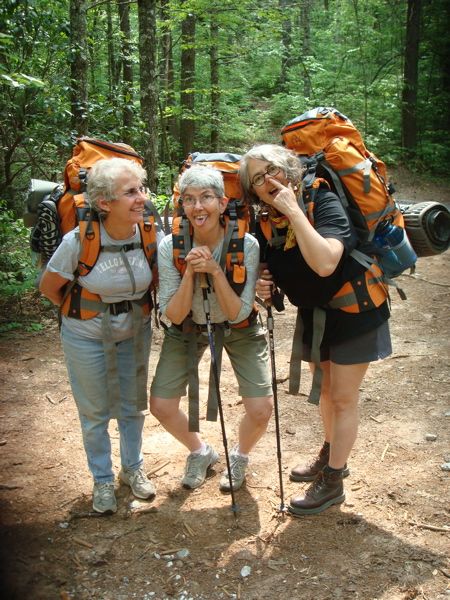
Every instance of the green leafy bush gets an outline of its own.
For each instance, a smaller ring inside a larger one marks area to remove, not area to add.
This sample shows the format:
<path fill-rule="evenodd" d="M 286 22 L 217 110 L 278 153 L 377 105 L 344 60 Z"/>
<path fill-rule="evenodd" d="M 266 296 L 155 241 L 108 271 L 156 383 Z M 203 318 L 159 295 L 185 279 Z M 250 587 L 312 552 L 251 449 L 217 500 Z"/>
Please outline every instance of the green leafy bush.
<path fill-rule="evenodd" d="M 7 209 L 5 201 L 0 200 L 0 244 L 2 251 L 0 254 L 0 294 L 7 296 L 23 293 L 26 290 L 33 287 L 37 274 L 37 270 L 33 265 L 29 245 L 29 230 L 26 228 L 21 219 L 16 219 L 12 211 Z"/>

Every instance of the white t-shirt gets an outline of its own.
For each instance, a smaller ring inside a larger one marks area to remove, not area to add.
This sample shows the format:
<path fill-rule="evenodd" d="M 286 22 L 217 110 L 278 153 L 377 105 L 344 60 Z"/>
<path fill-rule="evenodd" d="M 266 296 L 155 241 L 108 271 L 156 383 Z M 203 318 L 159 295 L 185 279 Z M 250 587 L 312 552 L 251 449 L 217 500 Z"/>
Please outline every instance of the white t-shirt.
<path fill-rule="evenodd" d="M 132 272 L 135 284 L 135 290 L 123 258 L 120 253 L 106 250 L 101 250 L 95 265 L 89 274 L 78 278 L 78 283 L 93 293 L 99 294 L 102 301 L 110 303 L 119 302 L 123 300 L 138 300 L 148 291 L 152 278 L 152 273 L 142 248 L 136 248 L 125 253 Z M 61 243 L 47 265 L 47 269 L 51 272 L 55 272 L 65 279 L 73 280 L 80 252 L 79 227 L 65 234 Z M 82 320 L 63 316 L 63 326 L 79 336 L 98 339 L 102 339 L 101 314 L 91 319 Z M 120 341 L 133 336 L 132 316 L 130 312 L 110 316 L 111 327 L 114 341 Z M 113 246 L 121 246 L 141 242 L 140 231 L 136 226 L 134 236 L 124 240 L 116 240 L 111 238 L 101 223 L 100 230 L 102 247 Z M 145 317 L 145 323 L 151 317 Z M 159 232 L 159 240 L 163 234 Z"/>

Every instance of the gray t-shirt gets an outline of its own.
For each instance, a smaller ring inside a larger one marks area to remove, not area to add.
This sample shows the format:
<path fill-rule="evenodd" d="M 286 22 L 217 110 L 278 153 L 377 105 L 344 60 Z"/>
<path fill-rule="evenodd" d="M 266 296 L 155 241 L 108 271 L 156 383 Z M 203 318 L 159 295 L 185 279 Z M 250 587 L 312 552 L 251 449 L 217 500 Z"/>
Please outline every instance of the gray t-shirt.
<path fill-rule="evenodd" d="M 125 253 L 132 272 L 135 284 L 135 290 L 123 258 L 118 252 L 111 252 L 107 250 L 101 250 L 95 265 L 89 274 L 78 278 L 79 284 L 91 292 L 98 294 L 104 302 L 112 303 L 124 300 L 136 300 L 141 298 L 148 289 L 152 279 L 152 273 L 142 248 L 136 248 Z M 61 243 L 47 265 L 47 269 L 69 280 L 73 280 L 80 252 L 79 227 L 65 234 Z M 81 320 L 63 316 L 63 326 L 78 335 L 84 337 L 102 339 L 101 314 L 91 319 Z M 111 327 L 114 341 L 120 341 L 133 336 L 132 316 L 130 312 L 110 316 Z M 136 227 L 134 236 L 124 240 L 115 240 L 108 235 L 105 229 L 101 223 L 100 231 L 102 246 L 119 246 L 141 242 L 140 230 Z M 151 317 L 145 317 L 145 323 Z M 160 232 L 159 239 L 163 238 Z"/>
<path fill-rule="evenodd" d="M 170 300 L 177 290 L 181 281 L 181 274 L 174 265 L 172 235 L 170 234 L 163 239 L 158 248 L 159 290 L 159 305 L 161 314 L 165 315 L 166 308 Z M 248 317 L 252 310 L 255 297 L 255 287 L 259 265 L 259 245 L 255 237 L 249 234 L 245 234 L 244 243 L 244 261 L 247 277 L 244 289 L 240 297 L 242 304 L 240 311 L 236 319 L 229 323 L 238 323 Z M 192 318 L 195 323 L 202 324 L 206 323 L 203 301 L 202 291 L 196 278 L 192 303 Z M 212 288 L 209 298 L 211 317 L 212 323 L 221 323 L 228 320 L 225 314 L 223 313 Z M 223 244 L 223 240 L 214 249 L 212 253 L 215 260 L 219 263 Z"/>

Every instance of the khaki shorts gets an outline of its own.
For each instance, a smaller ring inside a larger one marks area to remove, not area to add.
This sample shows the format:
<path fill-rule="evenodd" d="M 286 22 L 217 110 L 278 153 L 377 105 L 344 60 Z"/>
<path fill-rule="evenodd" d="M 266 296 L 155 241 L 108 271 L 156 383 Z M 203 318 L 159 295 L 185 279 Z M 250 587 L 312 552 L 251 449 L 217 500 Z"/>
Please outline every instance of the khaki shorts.
<path fill-rule="evenodd" d="M 239 395 L 245 398 L 272 396 L 272 386 L 269 365 L 268 346 L 263 327 L 256 321 L 248 327 L 242 328 L 230 328 L 225 333 L 223 346 L 227 353 L 238 383 Z M 151 395 L 168 399 L 177 398 L 186 395 L 188 376 L 188 345 L 187 336 L 172 325 L 165 332 L 159 360 L 151 387 Z M 205 351 L 209 346 L 207 333 L 196 333 L 198 348 L 197 365 Z"/>

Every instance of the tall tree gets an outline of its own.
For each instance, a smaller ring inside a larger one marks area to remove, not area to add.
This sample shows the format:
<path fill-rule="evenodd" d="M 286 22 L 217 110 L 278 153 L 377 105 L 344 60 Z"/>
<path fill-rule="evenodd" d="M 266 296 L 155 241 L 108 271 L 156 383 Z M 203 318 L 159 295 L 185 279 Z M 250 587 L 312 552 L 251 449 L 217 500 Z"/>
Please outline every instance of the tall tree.
<path fill-rule="evenodd" d="M 406 38 L 404 58 L 404 74 L 402 98 L 402 145 L 410 156 L 415 155 L 417 146 L 417 110 L 418 76 L 419 48 L 420 34 L 421 4 L 422 0 L 408 0 L 408 4 L 406 30 Z"/>
<path fill-rule="evenodd" d="M 79 135 L 84 135 L 88 133 L 88 71 L 87 48 L 87 24 L 86 15 L 87 5 L 86 0 L 70 0 L 70 56 L 69 60 L 70 64 L 71 80 L 70 92 L 72 119 L 71 120 L 72 129 Z"/>
<path fill-rule="evenodd" d="M 180 139 L 182 156 L 184 157 L 193 150 L 195 130 L 194 112 L 195 106 L 195 40 L 196 18 L 194 14 L 188 13 L 183 20 L 181 26 L 181 49 L 180 84 L 181 88 L 180 93 L 181 117 L 180 122 Z"/>
<path fill-rule="evenodd" d="M 133 118 L 134 114 L 133 107 L 133 84 L 134 86 L 132 55 L 131 33 L 130 24 L 130 13 L 129 2 L 122 0 L 117 0 L 119 19 L 119 24 L 121 35 L 121 51 L 122 73 L 122 137 L 125 142 L 131 143 L 132 139 L 131 129 L 133 125 Z"/>
<path fill-rule="evenodd" d="M 161 154 L 163 161 L 176 161 L 176 153 L 174 150 L 174 140 L 178 139 L 177 120 L 175 116 L 175 102 L 174 77 L 172 28 L 170 20 L 169 0 L 161 0 L 161 24 L 159 70 L 160 96 L 160 112 L 162 113 L 161 122 L 162 135 Z"/>
<path fill-rule="evenodd" d="M 311 0 L 302 0 L 300 11 L 300 28 L 301 50 L 301 58 L 303 66 L 303 72 L 302 76 L 303 82 L 303 89 L 304 97 L 307 99 L 311 98 L 312 90 L 311 80 L 307 64 L 307 58 L 312 55 L 311 34 Z"/>
<path fill-rule="evenodd" d="M 282 18 L 282 28 L 281 33 L 282 53 L 280 79 L 280 87 L 285 90 L 288 79 L 289 73 L 293 61 L 292 40 L 292 32 L 291 9 L 292 9 L 291 0 L 279 0 L 279 7 Z"/>
<path fill-rule="evenodd" d="M 210 146 L 211 152 L 217 152 L 219 145 L 220 104 L 219 68 L 218 53 L 218 38 L 219 28 L 213 14 L 211 17 L 210 30 L 210 83 L 211 123 Z"/>
<path fill-rule="evenodd" d="M 116 96 L 119 84 L 120 70 L 120 62 L 117 56 L 115 41 L 113 21 L 113 12 L 112 1 L 108 0 L 106 5 L 107 25 L 107 38 L 108 60 L 108 83 L 110 100 L 112 101 Z"/>
<path fill-rule="evenodd" d="M 156 50 L 157 46 L 156 33 L 156 0 L 138 0 L 139 39 L 140 85 L 141 114 L 145 129 L 146 138 L 143 151 L 148 177 L 148 184 L 152 192 L 157 192 L 158 178 L 157 174 L 158 160 L 158 92 L 157 69 L 157 59 Z"/>

